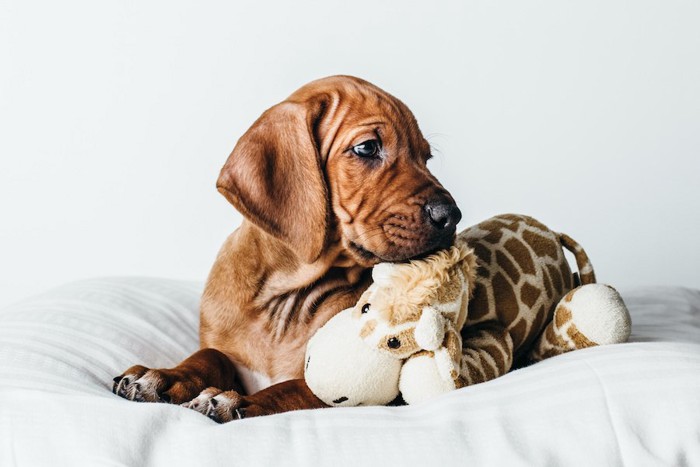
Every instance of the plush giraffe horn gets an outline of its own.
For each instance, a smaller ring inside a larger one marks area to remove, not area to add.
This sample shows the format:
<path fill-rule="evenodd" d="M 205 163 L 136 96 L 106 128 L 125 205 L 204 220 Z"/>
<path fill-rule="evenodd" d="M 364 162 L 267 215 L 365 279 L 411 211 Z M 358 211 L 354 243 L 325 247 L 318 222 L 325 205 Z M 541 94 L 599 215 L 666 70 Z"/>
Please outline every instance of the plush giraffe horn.
<path fill-rule="evenodd" d="M 381 286 L 390 285 L 393 277 L 393 273 L 397 265 L 390 263 L 380 263 L 373 267 L 372 274 L 373 282 Z"/>
<path fill-rule="evenodd" d="M 437 349 L 442 345 L 445 334 L 445 319 L 439 311 L 429 305 L 423 308 L 420 318 L 415 328 L 414 335 L 416 342 L 422 349 L 432 351 Z"/>

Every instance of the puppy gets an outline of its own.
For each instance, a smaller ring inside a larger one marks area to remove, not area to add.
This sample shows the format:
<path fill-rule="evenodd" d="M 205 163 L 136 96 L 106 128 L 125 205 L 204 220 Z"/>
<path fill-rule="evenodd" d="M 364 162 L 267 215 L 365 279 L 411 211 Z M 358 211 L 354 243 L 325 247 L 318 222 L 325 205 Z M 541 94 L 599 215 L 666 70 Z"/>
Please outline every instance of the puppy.
<path fill-rule="evenodd" d="M 309 391 L 302 378 L 305 346 L 314 332 L 338 312 L 353 305 L 371 282 L 370 267 L 381 261 L 402 261 L 451 245 L 461 214 L 453 199 L 425 166 L 432 153 L 410 110 L 400 100 L 364 80 L 347 76 L 333 76 L 308 83 L 282 102 L 266 111 L 239 140 L 220 173 L 216 188 L 245 216 L 243 224 L 227 238 L 211 270 L 201 301 L 200 320 L 201 349 L 173 369 L 150 369 L 137 364 L 114 379 L 114 393 L 131 400 L 177 403 L 197 410 L 217 421 L 326 406 Z"/>

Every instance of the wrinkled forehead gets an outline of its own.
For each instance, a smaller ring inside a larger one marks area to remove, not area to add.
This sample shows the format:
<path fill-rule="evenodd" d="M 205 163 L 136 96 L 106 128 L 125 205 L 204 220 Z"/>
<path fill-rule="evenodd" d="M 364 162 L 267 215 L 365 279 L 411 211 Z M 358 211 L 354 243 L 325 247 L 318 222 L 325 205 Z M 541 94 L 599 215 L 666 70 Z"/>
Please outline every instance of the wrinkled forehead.
<path fill-rule="evenodd" d="M 330 129 L 334 130 L 336 138 L 345 136 L 350 141 L 356 135 L 377 131 L 383 139 L 391 139 L 400 144 L 408 145 L 411 153 L 425 154 L 430 151 L 429 145 L 421 133 L 414 115 L 402 101 L 367 81 L 349 76 L 333 76 L 308 83 L 292 94 L 287 100 L 302 103 L 315 103 L 324 107 L 324 117 L 319 123 L 319 132 L 323 134 L 331 133 Z"/>

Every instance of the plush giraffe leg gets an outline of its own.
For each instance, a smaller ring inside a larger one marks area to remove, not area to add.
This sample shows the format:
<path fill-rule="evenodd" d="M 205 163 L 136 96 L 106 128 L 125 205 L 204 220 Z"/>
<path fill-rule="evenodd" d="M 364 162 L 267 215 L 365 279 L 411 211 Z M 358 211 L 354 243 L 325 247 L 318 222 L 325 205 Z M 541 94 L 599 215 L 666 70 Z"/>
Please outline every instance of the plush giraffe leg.
<path fill-rule="evenodd" d="M 434 352 L 422 351 L 410 357 L 403 365 L 399 383 L 399 389 L 405 401 L 411 405 L 467 385 L 475 384 L 493 379 L 504 374 L 511 369 L 513 358 L 513 343 L 509 334 L 503 326 L 497 323 L 483 323 L 469 328 L 462 343 L 461 336 L 453 329 L 448 329 L 442 347 Z"/>
<path fill-rule="evenodd" d="M 631 321 L 627 308 L 616 290 L 609 286 L 601 284 L 591 284 L 581 286 L 571 291 L 560 301 L 555 310 L 553 320 L 545 329 L 534 345 L 528 356 L 528 361 L 532 363 L 573 350 L 601 345 L 626 342 L 629 337 L 631 328 Z"/>
<path fill-rule="evenodd" d="M 513 342 L 509 333 L 501 323 L 489 322 L 470 327 L 465 332 L 462 352 L 461 369 L 457 387 L 462 387 L 488 381 L 505 374 L 510 370 L 513 363 Z"/>
<path fill-rule="evenodd" d="M 460 387 L 458 383 L 462 342 L 461 336 L 452 325 L 448 324 L 441 347 L 434 351 L 421 351 L 409 357 L 402 367 L 399 382 L 399 389 L 404 400 L 410 404 L 414 404 Z"/>
<path fill-rule="evenodd" d="M 494 321 L 471 326 L 466 332 L 463 343 L 459 333 L 453 329 L 448 329 L 442 347 L 434 352 L 424 351 L 411 356 L 403 365 L 399 382 L 399 389 L 404 400 L 410 404 L 415 404 L 461 387 L 491 380 L 507 373 L 513 364 L 513 341 L 504 326 Z"/>

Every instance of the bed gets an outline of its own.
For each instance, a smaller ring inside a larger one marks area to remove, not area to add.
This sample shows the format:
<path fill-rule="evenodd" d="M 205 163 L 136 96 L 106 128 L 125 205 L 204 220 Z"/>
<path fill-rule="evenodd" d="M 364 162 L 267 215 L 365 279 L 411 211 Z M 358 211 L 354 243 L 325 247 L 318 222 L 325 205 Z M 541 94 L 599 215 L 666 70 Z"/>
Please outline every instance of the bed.
<path fill-rule="evenodd" d="M 662 287 L 620 290 L 634 319 L 631 343 L 578 351 L 536 364 L 487 383 L 461 389 L 420 405 L 401 407 L 358 407 L 295 412 L 219 425 L 196 412 L 174 405 L 130 402 L 111 394 L 112 377 L 136 362 L 155 367 L 170 367 L 197 349 L 198 302 L 202 284 L 152 278 L 102 278 L 71 283 L 0 310 L 0 466 L 25 465 L 306 465 L 505 465 L 700 465 L 700 290 Z"/>

